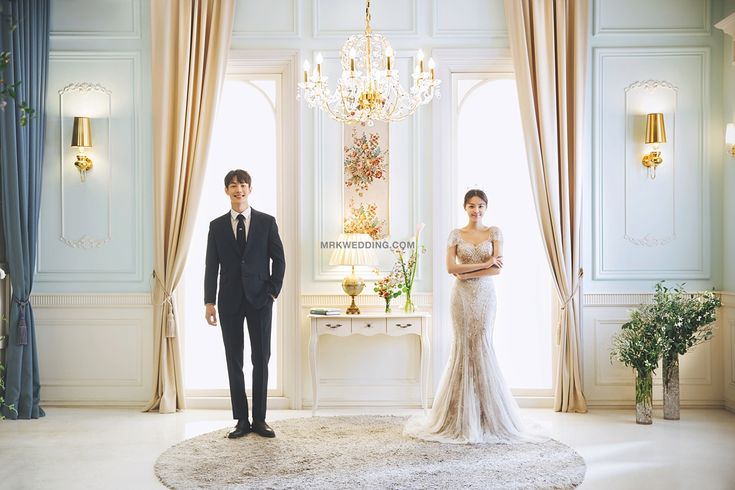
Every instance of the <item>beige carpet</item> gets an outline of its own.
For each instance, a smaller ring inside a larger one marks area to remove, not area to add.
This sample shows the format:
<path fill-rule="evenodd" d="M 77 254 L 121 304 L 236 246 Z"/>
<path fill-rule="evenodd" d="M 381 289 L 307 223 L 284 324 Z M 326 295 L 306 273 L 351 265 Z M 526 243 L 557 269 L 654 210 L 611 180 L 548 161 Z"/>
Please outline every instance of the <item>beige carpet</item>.
<path fill-rule="evenodd" d="M 539 444 L 487 445 L 466 445 L 442 444 L 417 440 L 401 435 L 406 417 L 374 416 L 343 416 L 290 419 L 272 423 L 277 436 L 274 440 L 251 434 L 233 441 L 225 437 L 229 429 L 212 432 L 182 442 L 168 449 L 156 460 L 155 471 L 161 482 L 169 488 L 182 489 L 208 488 L 227 489 L 263 488 L 274 489 L 422 489 L 486 489 L 490 488 L 557 489 L 573 488 L 583 481 L 585 470 L 585 462 L 573 449 L 553 439 Z"/>

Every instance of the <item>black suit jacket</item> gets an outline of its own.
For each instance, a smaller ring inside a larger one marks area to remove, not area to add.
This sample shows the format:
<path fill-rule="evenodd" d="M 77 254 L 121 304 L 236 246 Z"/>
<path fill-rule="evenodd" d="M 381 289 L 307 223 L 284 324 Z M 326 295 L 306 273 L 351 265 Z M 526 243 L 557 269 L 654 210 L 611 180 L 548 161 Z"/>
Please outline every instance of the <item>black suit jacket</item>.
<path fill-rule="evenodd" d="M 251 208 L 251 215 L 245 250 L 241 253 L 232 228 L 230 212 L 210 222 L 206 255 L 204 286 L 204 303 L 217 303 L 220 313 L 236 313 L 245 297 L 256 309 L 264 306 L 281 292 L 285 270 L 285 260 L 283 247 L 274 217 Z M 219 271 L 219 295 L 217 299 L 217 275 Z"/>

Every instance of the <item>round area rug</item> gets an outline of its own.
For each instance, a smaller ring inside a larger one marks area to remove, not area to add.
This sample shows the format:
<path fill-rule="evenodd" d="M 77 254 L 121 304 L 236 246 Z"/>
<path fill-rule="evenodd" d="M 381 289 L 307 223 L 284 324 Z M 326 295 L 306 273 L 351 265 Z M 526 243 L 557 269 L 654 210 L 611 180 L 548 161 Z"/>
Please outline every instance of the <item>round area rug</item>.
<path fill-rule="evenodd" d="M 559 489 L 573 488 L 582 482 L 585 472 L 585 461 L 571 448 L 555 440 L 540 443 L 502 444 L 444 444 L 413 439 L 401 434 L 407 417 L 379 416 L 339 416 L 290 419 L 271 423 L 278 436 L 272 440 L 251 433 L 242 438 L 232 440 L 225 437 L 229 429 L 223 429 L 186 440 L 168 449 L 156 460 L 155 471 L 162 484 L 175 489 L 215 488 L 220 489 L 240 489 L 253 488 L 284 489 L 310 488 L 315 489 L 374 489 L 457 488 L 486 489 L 490 488 Z"/>

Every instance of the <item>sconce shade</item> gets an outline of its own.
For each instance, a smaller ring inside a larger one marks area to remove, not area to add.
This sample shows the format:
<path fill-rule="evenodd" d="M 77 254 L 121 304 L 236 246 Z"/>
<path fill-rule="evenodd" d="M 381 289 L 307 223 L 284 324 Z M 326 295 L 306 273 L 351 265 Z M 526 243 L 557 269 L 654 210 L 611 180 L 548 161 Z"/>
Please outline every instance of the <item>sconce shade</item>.
<path fill-rule="evenodd" d="M 373 242 L 372 238 L 366 234 L 352 234 L 346 233 L 339 236 L 339 241 L 344 244 L 350 243 L 349 248 L 339 248 L 335 249 L 331 256 L 329 265 L 378 265 L 377 257 L 373 249 L 367 247 L 361 248 L 358 242 Z"/>
<path fill-rule="evenodd" d="M 87 117 L 74 117 L 71 146 L 74 147 L 92 147 L 92 139 L 90 119 Z"/>
<path fill-rule="evenodd" d="M 651 144 L 666 143 L 666 135 L 664 123 L 664 118 L 662 113 L 651 113 L 647 115 L 645 144 Z"/>
<path fill-rule="evenodd" d="M 726 131 L 725 140 L 726 144 L 731 145 L 735 145 L 735 124 L 731 123 L 728 123 L 726 127 Z"/>

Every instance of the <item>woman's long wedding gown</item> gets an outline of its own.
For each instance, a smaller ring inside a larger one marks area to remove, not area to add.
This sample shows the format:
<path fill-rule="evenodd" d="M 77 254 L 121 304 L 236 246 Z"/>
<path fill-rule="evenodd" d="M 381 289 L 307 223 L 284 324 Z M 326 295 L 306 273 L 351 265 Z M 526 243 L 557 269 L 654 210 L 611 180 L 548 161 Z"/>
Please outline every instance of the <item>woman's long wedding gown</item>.
<path fill-rule="evenodd" d="M 521 421 L 519 409 L 504 380 L 492 345 L 492 336 L 496 313 L 497 300 L 492 275 L 456 281 L 451 294 L 451 312 L 454 334 L 454 339 L 450 356 L 439 386 L 432 409 L 428 415 L 411 418 L 405 426 L 405 434 L 423 439 L 452 443 L 497 443 L 538 441 L 539 437 L 528 434 Z M 481 263 L 489 259 L 493 252 L 492 240 L 502 241 L 502 234 L 499 228 L 492 226 L 490 238 L 482 243 L 475 245 L 462 239 L 459 230 L 455 229 L 449 234 L 448 247 L 456 246 L 456 256 L 461 264 Z"/>

